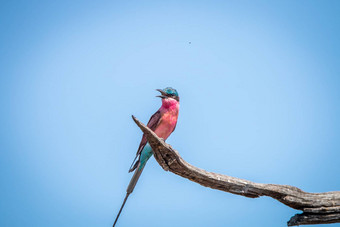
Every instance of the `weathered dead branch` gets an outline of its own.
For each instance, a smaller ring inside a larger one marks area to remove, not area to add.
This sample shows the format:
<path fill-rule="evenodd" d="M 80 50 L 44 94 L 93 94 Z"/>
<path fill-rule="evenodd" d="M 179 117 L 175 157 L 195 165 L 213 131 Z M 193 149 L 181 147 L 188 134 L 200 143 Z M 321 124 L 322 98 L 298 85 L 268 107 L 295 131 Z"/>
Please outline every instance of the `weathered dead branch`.
<path fill-rule="evenodd" d="M 262 196 L 269 196 L 292 208 L 303 211 L 303 213 L 294 215 L 288 222 L 288 226 L 316 224 L 340 223 L 340 191 L 327 192 L 323 193 L 311 193 L 305 192 L 296 187 L 285 185 L 255 183 L 250 181 L 228 176 L 221 174 L 206 171 L 191 165 L 182 159 L 179 153 L 161 139 L 147 127 L 132 116 L 135 122 L 146 136 L 148 141 L 152 148 L 154 153 L 154 157 L 164 170 L 172 172 L 178 175 L 200 184 L 203 186 L 252 198 L 256 198 Z"/>

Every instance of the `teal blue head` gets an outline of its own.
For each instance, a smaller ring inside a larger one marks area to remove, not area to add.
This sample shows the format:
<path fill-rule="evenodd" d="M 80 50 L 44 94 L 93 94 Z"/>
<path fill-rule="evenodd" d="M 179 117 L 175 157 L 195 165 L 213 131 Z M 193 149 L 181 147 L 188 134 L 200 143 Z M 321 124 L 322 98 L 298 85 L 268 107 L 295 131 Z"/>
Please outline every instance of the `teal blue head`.
<path fill-rule="evenodd" d="M 156 89 L 162 94 L 156 97 L 159 97 L 163 99 L 166 98 L 172 98 L 177 100 L 178 102 L 179 100 L 178 91 L 177 93 L 176 89 L 169 87 L 168 87 L 164 89 Z"/>

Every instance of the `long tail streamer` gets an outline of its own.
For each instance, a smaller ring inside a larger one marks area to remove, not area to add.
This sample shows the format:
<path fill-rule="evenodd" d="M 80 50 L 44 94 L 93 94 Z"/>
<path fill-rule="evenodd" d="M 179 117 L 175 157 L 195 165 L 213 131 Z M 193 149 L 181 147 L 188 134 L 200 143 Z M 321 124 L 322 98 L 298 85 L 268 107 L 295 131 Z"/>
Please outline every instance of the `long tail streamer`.
<path fill-rule="evenodd" d="M 122 205 L 119 211 L 119 213 L 118 213 L 113 225 L 113 227 L 115 227 L 116 223 L 117 222 L 121 212 L 127 200 L 129 195 L 131 194 L 127 193 L 124 200 Z"/>
<path fill-rule="evenodd" d="M 126 191 L 127 191 L 125 198 L 121 207 L 114 222 L 113 227 L 115 227 L 116 224 L 123 208 L 129 196 L 133 191 L 140 176 L 144 168 L 144 165 L 141 169 L 140 167 L 140 163 L 134 173 L 133 177 L 131 179 Z"/>

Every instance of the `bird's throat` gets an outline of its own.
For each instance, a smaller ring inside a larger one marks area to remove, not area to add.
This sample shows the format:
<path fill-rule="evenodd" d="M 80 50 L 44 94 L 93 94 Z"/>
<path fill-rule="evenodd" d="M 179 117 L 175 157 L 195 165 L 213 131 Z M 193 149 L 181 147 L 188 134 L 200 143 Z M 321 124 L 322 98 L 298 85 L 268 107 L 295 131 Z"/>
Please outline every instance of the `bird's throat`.
<path fill-rule="evenodd" d="M 166 109 L 177 109 L 178 111 L 179 107 L 179 102 L 176 100 L 172 98 L 164 98 L 166 99 L 162 99 L 162 104 L 161 108 Z"/>

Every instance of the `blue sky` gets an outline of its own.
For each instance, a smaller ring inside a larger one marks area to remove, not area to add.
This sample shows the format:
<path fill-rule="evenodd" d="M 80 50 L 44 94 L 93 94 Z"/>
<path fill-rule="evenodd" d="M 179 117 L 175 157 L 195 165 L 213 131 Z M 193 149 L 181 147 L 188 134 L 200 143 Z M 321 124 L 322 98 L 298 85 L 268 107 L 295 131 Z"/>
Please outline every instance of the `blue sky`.
<path fill-rule="evenodd" d="M 178 125 L 168 141 L 190 163 L 204 169 L 258 182 L 294 185 L 308 192 L 320 192 L 340 190 L 339 170 L 340 146 L 340 64 L 340 3 L 335 1 L 105 1 L 8 1 L 2 3 L 0 18 L 0 111 L 0 169 L 1 185 L 0 226 L 111 226 L 125 195 L 125 190 L 132 175 L 127 172 L 136 152 L 142 134 L 131 118 L 132 113 L 145 124 L 160 105 L 155 89 L 171 86 L 177 89 L 181 98 L 181 107 Z M 285 206 L 270 198 L 251 199 L 207 188 L 165 171 L 152 158 L 146 167 L 139 183 L 127 203 L 119 221 L 119 226 L 282 226 L 298 211 Z"/>

